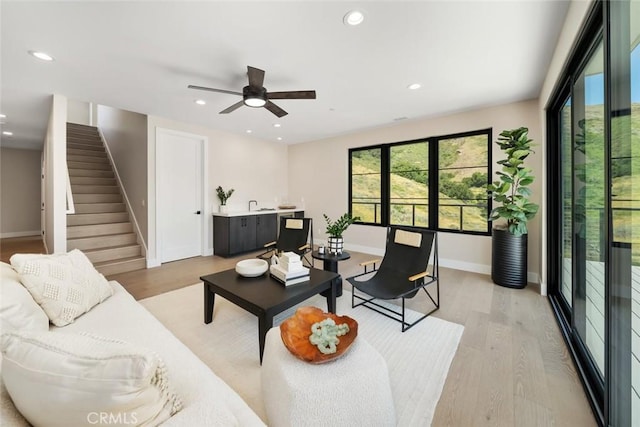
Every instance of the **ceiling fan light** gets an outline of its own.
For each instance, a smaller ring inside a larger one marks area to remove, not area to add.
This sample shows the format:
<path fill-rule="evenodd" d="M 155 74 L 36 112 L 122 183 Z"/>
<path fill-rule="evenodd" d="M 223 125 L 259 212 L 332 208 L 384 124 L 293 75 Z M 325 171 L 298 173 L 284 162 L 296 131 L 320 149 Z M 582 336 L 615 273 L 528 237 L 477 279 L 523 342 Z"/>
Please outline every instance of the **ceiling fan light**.
<path fill-rule="evenodd" d="M 258 107 L 262 107 L 266 104 L 266 100 L 260 97 L 246 97 L 244 100 L 245 105 L 256 108 Z"/>

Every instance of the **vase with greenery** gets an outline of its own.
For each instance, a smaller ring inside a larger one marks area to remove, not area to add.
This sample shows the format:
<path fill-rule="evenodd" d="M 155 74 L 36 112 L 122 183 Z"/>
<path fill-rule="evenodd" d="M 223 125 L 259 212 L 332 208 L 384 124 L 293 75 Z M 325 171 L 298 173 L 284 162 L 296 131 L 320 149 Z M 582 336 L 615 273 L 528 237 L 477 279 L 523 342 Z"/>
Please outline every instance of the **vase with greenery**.
<path fill-rule="evenodd" d="M 226 212 L 226 205 L 227 201 L 231 196 L 233 194 L 234 190 L 233 188 L 227 191 L 224 191 L 222 187 L 218 186 L 216 189 L 217 197 L 219 198 L 220 202 L 220 212 Z"/>
<path fill-rule="evenodd" d="M 361 219 L 359 216 L 352 217 L 350 213 L 346 213 L 334 221 L 325 214 L 323 215 L 327 225 L 326 228 L 326 232 L 329 236 L 329 252 L 333 254 L 342 254 L 344 243 L 342 235 L 351 224 Z"/>
<path fill-rule="evenodd" d="M 515 129 L 502 131 L 496 143 L 505 154 L 506 158 L 497 162 L 501 167 L 501 171 L 496 172 L 500 179 L 487 186 L 493 201 L 500 204 L 492 210 L 489 216 L 489 221 L 505 220 L 506 222 L 495 226 L 492 235 L 492 278 L 494 282 L 502 286 L 522 288 L 527 284 L 527 224 L 538 212 L 539 206 L 529 200 L 533 192 L 529 187 L 534 181 L 534 176 L 531 168 L 525 166 L 525 160 L 532 152 L 532 141 L 528 136 L 528 128 L 522 127 Z"/>

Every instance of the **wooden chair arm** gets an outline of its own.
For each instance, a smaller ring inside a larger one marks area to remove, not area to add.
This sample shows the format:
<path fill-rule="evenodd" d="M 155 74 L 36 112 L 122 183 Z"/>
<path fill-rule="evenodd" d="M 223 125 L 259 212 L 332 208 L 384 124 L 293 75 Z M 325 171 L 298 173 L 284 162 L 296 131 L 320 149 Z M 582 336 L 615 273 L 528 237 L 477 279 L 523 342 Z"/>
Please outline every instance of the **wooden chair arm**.
<path fill-rule="evenodd" d="M 360 263 L 359 265 L 364 267 L 365 266 L 377 263 L 381 261 L 381 259 L 375 259 L 373 260 L 365 261 Z"/>
<path fill-rule="evenodd" d="M 276 245 L 278 243 L 275 241 L 267 243 L 263 246 L 265 248 Z"/>
<path fill-rule="evenodd" d="M 308 244 L 306 244 L 302 246 L 297 249 L 302 250 L 303 250 L 311 248 L 310 247 L 310 245 Z"/>
<path fill-rule="evenodd" d="M 425 277 L 429 275 L 429 272 L 427 271 L 420 273 L 409 277 L 408 280 L 411 281 L 415 281 L 421 278 Z"/>

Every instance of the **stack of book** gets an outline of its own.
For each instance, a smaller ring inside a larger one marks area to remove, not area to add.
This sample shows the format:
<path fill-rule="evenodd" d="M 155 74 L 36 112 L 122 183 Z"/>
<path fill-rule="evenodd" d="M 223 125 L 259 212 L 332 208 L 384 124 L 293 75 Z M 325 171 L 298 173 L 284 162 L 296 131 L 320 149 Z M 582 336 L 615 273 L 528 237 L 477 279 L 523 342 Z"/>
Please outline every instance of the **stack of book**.
<path fill-rule="evenodd" d="M 270 273 L 272 277 L 287 286 L 307 281 L 309 280 L 309 269 L 303 266 L 300 256 L 292 252 L 284 252 L 278 259 L 278 263 L 270 265 Z"/>

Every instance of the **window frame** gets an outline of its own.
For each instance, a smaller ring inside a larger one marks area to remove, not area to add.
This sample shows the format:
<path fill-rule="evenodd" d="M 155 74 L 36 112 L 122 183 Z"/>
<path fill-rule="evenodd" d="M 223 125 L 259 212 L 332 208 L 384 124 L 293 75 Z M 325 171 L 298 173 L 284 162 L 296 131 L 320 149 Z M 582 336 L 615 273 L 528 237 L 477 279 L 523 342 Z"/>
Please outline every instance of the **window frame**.
<path fill-rule="evenodd" d="M 428 227 L 416 226 L 409 225 L 409 227 L 424 228 L 437 231 L 460 234 L 491 236 L 491 221 L 487 221 L 487 229 L 483 231 L 461 230 L 440 227 L 439 220 L 439 176 L 440 170 L 439 161 L 439 141 L 481 135 L 487 135 L 487 184 L 492 183 L 493 173 L 492 146 L 493 128 L 486 128 L 476 130 L 444 135 L 434 136 L 417 139 L 350 148 L 348 150 L 348 212 L 353 215 L 353 153 L 361 151 L 374 150 L 380 150 L 380 195 L 380 223 L 374 222 L 357 221 L 356 224 L 384 227 L 390 226 L 390 214 L 391 196 L 390 192 L 391 170 L 390 152 L 393 147 L 419 143 L 428 143 L 428 157 Z M 487 192 L 487 217 L 492 208 L 492 199 Z"/>

